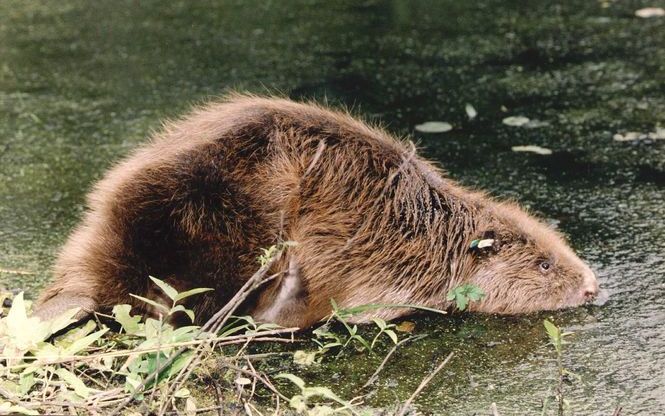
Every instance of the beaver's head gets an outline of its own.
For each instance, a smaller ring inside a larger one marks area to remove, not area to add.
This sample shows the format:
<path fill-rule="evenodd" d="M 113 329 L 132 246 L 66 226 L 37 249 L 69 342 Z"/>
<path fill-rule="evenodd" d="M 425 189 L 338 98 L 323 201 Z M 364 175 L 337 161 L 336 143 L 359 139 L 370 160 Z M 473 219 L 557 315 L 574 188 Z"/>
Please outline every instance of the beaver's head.
<path fill-rule="evenodd" d="M 469 253 L 472 257 L 473 271 L 470 276 L 470 283 L 478 285 L 485 293 L 484 300 L 470 304 L 470 310 L 491 313 L 517 314 L 544 310 L 552 310 L 578 306 L 593 300 L 597 295 L 599 288 L 595 274 L 573 251 L 559 233 L 531 217 L 514 204 L 502 204 L 492 209 L 490 220 L 469 245 Z"/>

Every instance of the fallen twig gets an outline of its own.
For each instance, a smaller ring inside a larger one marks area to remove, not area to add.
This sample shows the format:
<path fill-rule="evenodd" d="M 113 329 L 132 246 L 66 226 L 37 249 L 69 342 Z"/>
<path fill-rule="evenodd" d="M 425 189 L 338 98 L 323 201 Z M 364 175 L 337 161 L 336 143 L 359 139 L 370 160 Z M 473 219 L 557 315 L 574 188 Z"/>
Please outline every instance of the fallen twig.
<path fill-rule="evenodd" d="M 401 408 L 397 416 L 404 416 L 410 407 L 413 401 L 421 392 L 438 372 L 440 372 L 453 356 L 454 354 L 452 351 L 444 360 L 441 364 L 434 369 L 431 373 L 424 378 L 411 396 L 404 404 Z"/>
<path fill-rule="evenodd" d="M 363 389 L 368 387 L 374 383 L 378 377 L 379 373 L 381 372 L 393 353 L 395 353 L 398 347 L 407 342 L 424 338 L 427 335 L 417 335 L 419 336 L 414 336 L 406 338 L 400 341 L 395 345 L 393 347 L 387 354 L 384 358 L 382 362 L 374 373 L 362 387 Z"/>

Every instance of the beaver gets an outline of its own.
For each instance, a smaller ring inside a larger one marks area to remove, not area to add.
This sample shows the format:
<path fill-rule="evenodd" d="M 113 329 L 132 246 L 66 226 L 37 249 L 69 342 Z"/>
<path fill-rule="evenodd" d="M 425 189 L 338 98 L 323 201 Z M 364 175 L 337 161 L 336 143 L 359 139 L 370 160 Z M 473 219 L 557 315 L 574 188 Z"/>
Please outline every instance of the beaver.
<path fill-rule="evenodd" d="M 80 307 L 78 318 L 126 302 L 149 314 L 145 304 L 128 295 L 133 294 L 159 298 L 149 276 L 157 276 L 181 291 L 198 286 L 214 288 L 191 304 L 201 322 L 220 309 L 257 270 L 259 250 L 286 241 L 292 242 L 272 267 L 279 275 L 242 306 L 244 311 L 262 321 L 305 328 L 329 315 L 333 299 L 340 308 L 371 304 L 409 304 L 449 310 L 448 291 L 465 283 L 480 286 L 486 297 L 470 305 L 470 311 L 501 314 L 516 314 L 578 306 L 594 298 L 599 288 L 594 272 L 572 251 L 561 235 L 511 202 L 496 200 L 486 194 L 460 186 L 435 165 L 418 155 L 412 143 L 394 138 L 383 129 L 358 120 L 345 111 L 279 98 L 236 94 L 198 108 L 185 118 L 169 123 L 147 143 L 111 169 L 89 195 L 87 212 L 60 252 L 54 270 L 55 281 L 45 289 L 37 303 L 37 315 L 46 319 L 72 307 Z M 364 313 L 359 321 L 375 317 L 390 319 L 410 313 L 414 309 L 386 308 Z"/>

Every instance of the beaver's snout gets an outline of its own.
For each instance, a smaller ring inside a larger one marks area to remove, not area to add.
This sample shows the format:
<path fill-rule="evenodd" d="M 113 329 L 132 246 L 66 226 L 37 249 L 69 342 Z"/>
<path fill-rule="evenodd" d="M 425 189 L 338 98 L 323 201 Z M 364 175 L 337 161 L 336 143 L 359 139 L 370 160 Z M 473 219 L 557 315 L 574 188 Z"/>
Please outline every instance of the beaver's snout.
<path fill-rule="evenodd" d="M 598 281 L 595 275 L 592 270 L 588 270 L 583 273 L 583 279 L 581 287 L 578 291 L 578 304 L 582 304 L 587 303 L 593 301 L 597 297 L 599 290 L 599 286 Z"/>

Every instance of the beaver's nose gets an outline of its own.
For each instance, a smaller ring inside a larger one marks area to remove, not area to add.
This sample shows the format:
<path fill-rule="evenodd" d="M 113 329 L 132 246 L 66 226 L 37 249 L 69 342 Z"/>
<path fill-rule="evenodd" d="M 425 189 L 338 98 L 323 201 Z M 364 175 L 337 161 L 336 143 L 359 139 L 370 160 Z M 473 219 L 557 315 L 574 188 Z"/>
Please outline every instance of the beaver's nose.
<path fill-rule="evenodd" d="M 583 274 L 582 293 L 583 298 L 587 301 L 591 301 L 597 296 L 599 289 L 598 281 L 594 273 L 590 270 Z"/>

